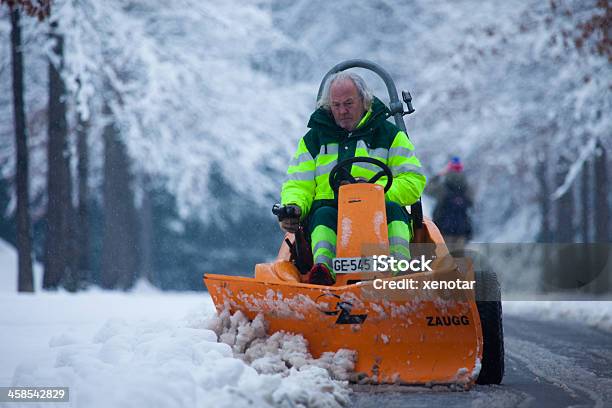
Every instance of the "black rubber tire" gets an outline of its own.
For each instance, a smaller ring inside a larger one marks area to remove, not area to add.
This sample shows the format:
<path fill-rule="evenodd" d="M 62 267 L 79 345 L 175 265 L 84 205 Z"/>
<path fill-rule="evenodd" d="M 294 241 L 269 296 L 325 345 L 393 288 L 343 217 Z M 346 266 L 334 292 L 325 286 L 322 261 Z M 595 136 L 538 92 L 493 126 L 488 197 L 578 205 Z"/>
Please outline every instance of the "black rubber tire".
<path fill-rule="evenodd" d="M 476 287 L 476 302 L 481 322 L 483 337 L 483 355 L 481 363 L 481 370 L 477 380 L 477 384 L 500 384 L 503 378 L 505 366 L 504 361 L 504 345 L 501 294 L 499 283 L 495 273 L 487 271 L 475 271 Z"/>

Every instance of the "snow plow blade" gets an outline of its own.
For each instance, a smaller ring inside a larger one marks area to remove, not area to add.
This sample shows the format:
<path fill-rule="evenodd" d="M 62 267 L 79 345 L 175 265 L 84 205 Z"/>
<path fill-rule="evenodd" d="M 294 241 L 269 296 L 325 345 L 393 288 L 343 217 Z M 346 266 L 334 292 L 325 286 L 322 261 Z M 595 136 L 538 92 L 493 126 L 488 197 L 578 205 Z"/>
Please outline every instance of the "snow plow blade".
<path fill-rule="evenodd" d="M 353 382 L 375 384 L 424 385 L 447 384 L 459 384 L 466 388 L 474 384 L 479 372 L 483 346 L 481 327 L 472 290 L 391 290 L 378 289 L 384 282 L 413 280 L 413 286 L 423 287 L 425 281 L 451 281 L 473 279 L 473 273 L 469 265 L 462 271 L 449 256 L 440 259 L 434 272 L 382 278 L 376 282 L 371 279 L 382 275 L 370 272 L 349 275 L 352 282 L 340 280 L 335 286 L 318 286 L 299 282 L 299 274 L 291 262 L 283 261 L 256 265 L 255 278 L 206 274 L 204 280 L 218 311 L 228 307 L 231 312 L 241 311 L 251 320 L 261 312 L 267 321 L 269 332 L 284 331 L 302 334 L 308 342 L 310 353 L 317 358 L 324 352 L 345 349 L 356 350 L 357 358 Z"/>

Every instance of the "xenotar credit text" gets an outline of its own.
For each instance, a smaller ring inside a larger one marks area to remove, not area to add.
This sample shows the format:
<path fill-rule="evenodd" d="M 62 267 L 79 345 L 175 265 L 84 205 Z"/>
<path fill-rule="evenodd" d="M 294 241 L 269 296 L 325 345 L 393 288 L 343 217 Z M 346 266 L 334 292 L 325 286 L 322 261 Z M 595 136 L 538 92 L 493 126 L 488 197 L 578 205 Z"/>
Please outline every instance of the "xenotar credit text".
<path fill-rule="evenodd" d="M 443 289 L 456 290 L 454 289 L 465 290 L 473 290 L 475 281 L 473 280 L 463 280 L 459 279 L 451 280 L 418 280 L 411 278 L 407 278 L 388 280 L 378 278 L 373 280 L 373 289 L 382 290 L 390 289 L 395 290 L 410 290 L 429 289 L 434 290 Z"/>

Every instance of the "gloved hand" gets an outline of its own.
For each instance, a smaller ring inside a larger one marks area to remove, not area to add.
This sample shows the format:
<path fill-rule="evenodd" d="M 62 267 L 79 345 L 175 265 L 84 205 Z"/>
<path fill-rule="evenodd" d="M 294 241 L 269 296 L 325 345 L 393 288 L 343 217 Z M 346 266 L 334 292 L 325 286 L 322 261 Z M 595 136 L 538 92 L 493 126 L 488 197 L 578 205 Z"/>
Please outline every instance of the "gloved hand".
<path fill-rule="evenodd" d="M 280 228 L 284 231 L 289 233 L 293 233 L 297 232 L 299 225 L 299 219 L 301 214 L 301 210 L 299 206 L 291 204 L 286 205 L 288 211 L 293 213 L 294 216 L 285 218 L 281 221 L 279 221 Z"/>
<path fill-rule="evenodd" d="M 325 264 L 320 263 L 314 265 L 311 269 L 304 277 L 306 282 L 311 284 L 324 285 L 329 286 L 335 284 L 335 279 L 331 273 L 329 269 Z"/>

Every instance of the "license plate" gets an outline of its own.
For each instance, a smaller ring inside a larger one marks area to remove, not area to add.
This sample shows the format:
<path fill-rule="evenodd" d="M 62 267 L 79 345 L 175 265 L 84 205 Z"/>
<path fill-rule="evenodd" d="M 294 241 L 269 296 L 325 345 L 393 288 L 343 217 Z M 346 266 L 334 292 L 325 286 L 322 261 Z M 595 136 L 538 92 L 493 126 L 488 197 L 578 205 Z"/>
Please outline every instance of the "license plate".
<path fill-rule="evenodd" d="M 334 258 L 332 262 L 333 264 L 333 269 L 336 274 L 341 273 L 348 273 L 369 272 L 373 270 L 373 262 L 372 258 L 366 258 L 356 257 L 354 258 Z"/>

